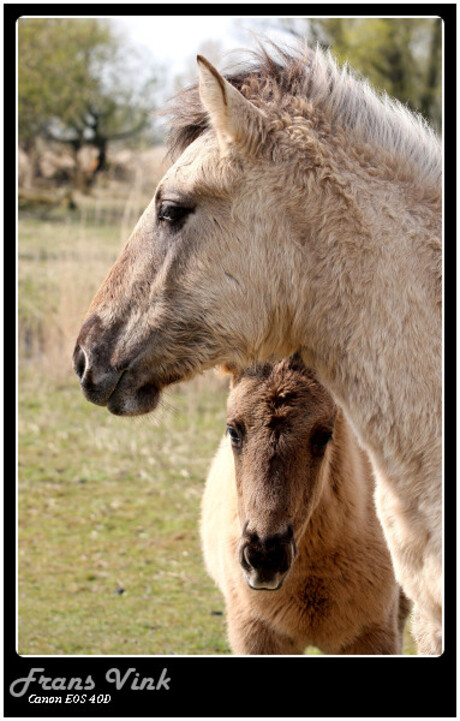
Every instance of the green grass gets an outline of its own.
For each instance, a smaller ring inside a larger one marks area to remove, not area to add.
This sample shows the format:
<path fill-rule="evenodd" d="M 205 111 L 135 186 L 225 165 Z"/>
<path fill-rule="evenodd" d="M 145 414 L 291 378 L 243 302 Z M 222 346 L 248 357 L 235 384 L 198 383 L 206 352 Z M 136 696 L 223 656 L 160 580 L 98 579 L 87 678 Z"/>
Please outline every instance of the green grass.
<path fill-rule="evenodd" d="M 104 191 L 91 198 L 79 198 L 80 211 L 71 213 L 55 208 L 44 217 L 21 215 L 19 222 L 18 324 L 19 346 L 19 457 L 18 480 L 19 526 L 19 600 L 18 649 L 21 654 L 167 654 L 229 653 L 226 637 L 223 599 L 207 575 L 202 561 L 198 529 L 199 507 L 206 472 L 224 427 L 226 384 L 211 376 L 170 390 L 157 414 L 139 419 L 119 419 L 85 401 L 71 368 L 72 347 L 90 300 L 117 255 L 122 243 L 120 219 L 124 214 L 122 197 L 111 197 Z M 140 210 L 140 205 L 133 211 L 132 226 Z"/>
<path fill-rule="evenodd" d="M 162 413 L 161 423 L 150 418 L 135 420 L 118 419 L 85 402 L 73 378 L 55 385 L 42 377 L 38 385 L 35 371 L 22 369 L 20 376 L 19 503 L 19 652 L 26 654 L 100 654 L 229 653 L 225 634 L 222 598 L 203 568 L 198 532 L 199 505 L 207 468 L 224 426 L 225 389 L 200 392 L 200 413 L 190 416 L 198 396 L 196 389 L 170 391 L 168 404 L 173 407 Z"/>
<path fill-rule="evenodd" d="M 204 478 L 225 426 L 226 382 L 210 374 L 169 390 L 158 413 L 136 419 L 117 418 L 85 401 L 71 368 L 72 347 L 90 300 L 119 251 L 123 239 L 119 220 L 127 217 L 122 204 L 124 189 L 111 198 L 106 191 L 80 200 L 80 211 L 69 213 L 56 208 L 45 217 L 21 215 L 19 225 L 19 466 L 18 470 L 19 598 L 18 648 L 20 654 L 120 655 L 125 654 L 228 654 L 223 598 L 205 571 L 200 548 L 198 521 Z M 407 632 L 405 653 L 414 653 L 413 642 Z M 134 205 L 132 224 L 141 208 Z"/>

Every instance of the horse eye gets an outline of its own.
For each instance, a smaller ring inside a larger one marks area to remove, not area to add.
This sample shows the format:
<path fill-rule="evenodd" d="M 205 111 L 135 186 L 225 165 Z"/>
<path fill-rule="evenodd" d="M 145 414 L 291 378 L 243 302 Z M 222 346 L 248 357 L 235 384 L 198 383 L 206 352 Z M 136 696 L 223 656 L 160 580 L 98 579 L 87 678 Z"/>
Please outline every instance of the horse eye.
<path fill-rule="evenodd" d="M 311 447 L 313 455 L 320 455 L 324 452 L 326 447 L 332 436 L 332 429 L 320 428 L 315 430 L 311 438 Z"/>
<path fill-rule="evenodd" d="M 237 448 L 241 447 L 242 441 L 242 437 L 241 433 L 238 429 L 231 425 L 227 425 L 226 433 L 230 436 L 232 447 Z"/>
<path fill-rule="evenodd" d="M 184 218 L 187 214 L 191 212 L 192 208 L 185 207 L 173 202 L 169 201 L 162 201 L 159 207 L 158 214 L 158 221 L 165 221 L 170 224 L 173 224 Z"/>

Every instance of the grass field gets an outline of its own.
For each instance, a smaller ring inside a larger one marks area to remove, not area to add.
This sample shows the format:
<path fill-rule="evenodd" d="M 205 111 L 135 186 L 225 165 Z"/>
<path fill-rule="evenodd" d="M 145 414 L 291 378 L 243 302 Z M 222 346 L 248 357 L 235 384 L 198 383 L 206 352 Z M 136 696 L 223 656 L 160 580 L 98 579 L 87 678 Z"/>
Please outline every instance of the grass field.
<path fill-rule="evenodd" d="M 56 208 L 45 215 L 22 215 L 19 220 L 18 368 L 19 436 L 18 500 L 19 504 L 19 603 L 18 648 L 20 654 L 115 654 L 228 654 L 223 600 L 205 571 L 201 556 L 198 529 L 199 508 L 206 471 L 225 426 L 226 381 L 210 374 L 169 390 L 158 413 L 136 419 L 117 418 L 84 400 L 71 367 L 72 348 L 82 320 L 91 299 L 148 199 L 141 191 L 135 198 L 127 188 L 97 188 L 91 197 L 79 198 L 79 210 L 71 213 Z M 405 653 L 414 653 L 413 641 L 407 633 Z"/>
<path fill-rule="evenodd" d="M 113 190 L 80 200 L 84 208 L 71 216 L 57 209 L 44 217 L 26 216 L 19 219 L 18 368 L 19 413 L 19 652 L 23 654 L 157 654 L 228 653 L 222 598 L 203 568 L 198 531 L 199 506 L 206 472 L 225 425 L 226 382 L 213 376 L 171 389 L 166 395 L 158 414 L 136 419 L 119 419 L 85 401 L 71 367 L 72 348 L 82 320 L 92 296 L 116 256 L 123 241 L 119 228 L 126 214 L 121 192 L 119 206 Z M 146 200 L 142 197 L 131 219 L 133 225 Z"/>
<path fill-rule="evenodd" d="M 118 419 L 84 401 L 72 376 L 55 383 L 29 369 L 20 370 L 20 453 L 19 548 L 20 585 L 19 608 L 19 649 L 21 653 L 49 654 L 96 654 L 227 653 L 222 599 L 205 572 L 201 558 L 197 524 L 203 480 L 224 423 L 225 389 L 194 386 L 170 392 L 160 418 Z"/>

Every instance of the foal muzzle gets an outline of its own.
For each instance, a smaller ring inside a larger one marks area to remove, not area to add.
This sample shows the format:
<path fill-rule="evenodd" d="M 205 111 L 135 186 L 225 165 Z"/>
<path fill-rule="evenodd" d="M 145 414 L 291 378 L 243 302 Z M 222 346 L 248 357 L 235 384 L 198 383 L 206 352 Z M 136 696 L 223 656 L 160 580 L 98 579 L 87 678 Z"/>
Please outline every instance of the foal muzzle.
<path fill-rule="evenodd" d="M 247 532 L 247 523 L 239 544 L 239 559 L 245 580 L 249 587 L 255 590 L 279 590 L 283 584 L 297 553 L 292 526 L 288 526 L 286 532 L 273 535 L 262 539 L 254 532 Z"/>

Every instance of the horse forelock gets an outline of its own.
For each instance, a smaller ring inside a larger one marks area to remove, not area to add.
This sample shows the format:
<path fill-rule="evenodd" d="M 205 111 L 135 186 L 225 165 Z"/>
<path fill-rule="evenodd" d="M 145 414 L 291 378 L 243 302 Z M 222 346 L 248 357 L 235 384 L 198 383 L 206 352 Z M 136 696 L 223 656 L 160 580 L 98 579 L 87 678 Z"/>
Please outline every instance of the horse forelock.
<path fill-rule="evenodd" d="M 339 67 L 332 55 L 316 48 L 283 49 L 271 43 L 271 53 L 264 47 L 250 53 L 254 60 L 224 75 L 226 79 L 254 104 L 264 110 L 268 120 L 276 121 L 281 115 L 311 119 L 312 114 L 325 121 L 329 126 L 339 128 L 358 140 L 404 158 L 418 169 L 419 173 L 434 182 L 440 181 L 442 165 L 440 141 L 424 119 L 411 111 L 400 102 L 372 89 L 369 83 L 346 65 Z M 198 137 L 210 128 L 209 118 L 202 105 L 197 83 L 177 93 L 164 112 L 171 120 L 167 143 L 170 156 L 175 159 Z"/>
<path fill-rule="evenodd" d="M 320 415 L 335 417 L 335 404 L 329 393 L 319 382 L 314 371 L 304 365 L 295 356 L 275 363 L 254 364 L 240 373 L 233 385 L 233 389 L 243 381 L 251 383 L 249 394 L 246 388 L 243 394 L 243 407 L 248 403 L 250 407 L 257 406 L 261 411 L 264 421 L 261 425 L 279 424 L 297 416 L 300 412 L 309 416 L 308 409 L 313 406 Z"/>

